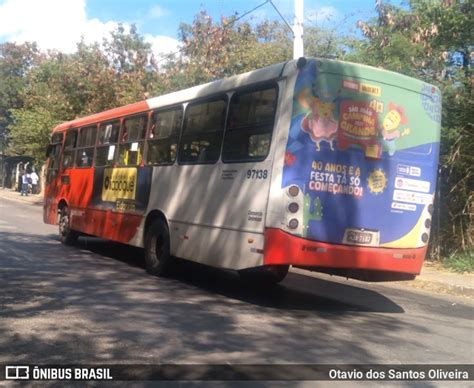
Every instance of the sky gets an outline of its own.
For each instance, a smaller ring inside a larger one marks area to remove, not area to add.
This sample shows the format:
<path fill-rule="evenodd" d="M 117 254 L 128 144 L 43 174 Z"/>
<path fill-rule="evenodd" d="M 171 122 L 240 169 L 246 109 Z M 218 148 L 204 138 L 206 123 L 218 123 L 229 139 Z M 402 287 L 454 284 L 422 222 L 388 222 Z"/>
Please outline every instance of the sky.
<path fill-rule="evenodd" d="M 179 43 L 177 34 L 180 23 L 192 23 L 194 16 L 203 8 L 214 18 L 231 15 L 236 12 L 241 15 L 261 4 L 265 0 L 87 0 L 0 0 L 0 43 L 7 41 L 21 43 L 28 41 L 36 41 L 41 49 L 54 49 L 68 53 L 75 51 L 76 44 L 83 37 L 87 43 L 100 42 L 121 22 L 126 28 L 135 23 L 140 34 L 149 42 L 158 57 L 177 50 Z M 344 32 L 354 27 L 357 20 L 367 18 L 374 15 L 374 0 L 304 0 L 304 26 L 317 26 Z M 254 23 L 267 19 L 274 20 L 280 17 L 268 2 L 243 19 Z M 293 7 L 293 0 L 272 0 L 275 5 L 288 21 L 292 24 L 294 16 Z"/>

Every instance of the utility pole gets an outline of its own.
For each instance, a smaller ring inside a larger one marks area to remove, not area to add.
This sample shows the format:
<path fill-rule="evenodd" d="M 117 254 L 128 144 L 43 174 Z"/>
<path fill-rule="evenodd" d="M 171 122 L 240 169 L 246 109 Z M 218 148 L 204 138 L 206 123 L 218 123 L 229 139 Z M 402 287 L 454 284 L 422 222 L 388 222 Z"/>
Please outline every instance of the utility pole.
<path fill-rule="evenodd" d="M 294 14 L 295 14 L 293 31 L 294 37 L 293 55 L 293 59 L 297 59 L 304 56 L 303 35 L 303 6 L 304 8 L 303 1 L 305 0 L 294 0 L 294 5 L 295 9 Z"/>

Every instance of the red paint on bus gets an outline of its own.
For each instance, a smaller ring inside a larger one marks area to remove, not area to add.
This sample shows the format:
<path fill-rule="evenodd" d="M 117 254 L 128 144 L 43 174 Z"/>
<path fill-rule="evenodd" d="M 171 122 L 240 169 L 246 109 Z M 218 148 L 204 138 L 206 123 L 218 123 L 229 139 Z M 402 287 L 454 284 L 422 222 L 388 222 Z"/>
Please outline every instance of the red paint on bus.
<path fill-rule="evenodd" d="M 278 229 L 267 229 L 265 232 L 264 265 L 292 265 L 306 267 L 321 267 L 343 269 L 360 269 L 378 271 L 390 271 L 415 275 L 419 274 L 428 247 L 406 249 L 350 246 L 326 243 L 309 240 L 291 235 Z"/>

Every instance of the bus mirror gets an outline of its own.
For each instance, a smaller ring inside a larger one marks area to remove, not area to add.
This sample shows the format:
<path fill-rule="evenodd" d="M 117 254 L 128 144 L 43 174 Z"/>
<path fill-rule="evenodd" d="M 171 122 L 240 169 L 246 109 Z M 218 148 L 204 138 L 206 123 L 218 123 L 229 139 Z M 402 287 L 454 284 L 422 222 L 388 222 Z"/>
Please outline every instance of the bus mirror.
<path fill-rule="evenodd" d="M 53 145 L 49 144 L 48 145 L 46 148 L 46 157 L 47 159 L 50 155 L 52 150 L 52 146 Z"/>

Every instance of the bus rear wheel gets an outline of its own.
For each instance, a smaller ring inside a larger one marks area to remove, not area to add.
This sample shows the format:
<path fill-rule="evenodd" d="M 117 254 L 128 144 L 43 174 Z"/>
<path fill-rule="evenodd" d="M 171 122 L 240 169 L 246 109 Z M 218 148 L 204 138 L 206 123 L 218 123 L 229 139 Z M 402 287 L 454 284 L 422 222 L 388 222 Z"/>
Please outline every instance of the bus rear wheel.
<path fill-rule="evenodd" d="M 242 280 L 247 283 L 251 283 L 253 285 L 271 285 L 276 284 L 280 282 L 285 278 L 288 273 L 289 269 L 289 265 L 269 265 L 260 267 L 242 270 L 239 271 L 239 275 Z"/>
<path fill-rule="evenodd" d="M 68 245 L 72 245 L 76 243 L 79 235 L 79 233 L 71 229 L 70 224 L 70 212 L 68 206 L 62 206 L 59 211 L 59 218 L 58 222 L 60 239 L 63 244 Z"/>
<path fill-rule="evenodd" d="M 163 219 L 159 218 L 152 222 L 152 223 L 147 229 L 145 237 L 145 253 L 146 269 L 148 273 L 157 276 L 166 276 L 169 272 L 171 263 L 170 262 L 170 243 L 169 230 L 166 223 Z"/>

